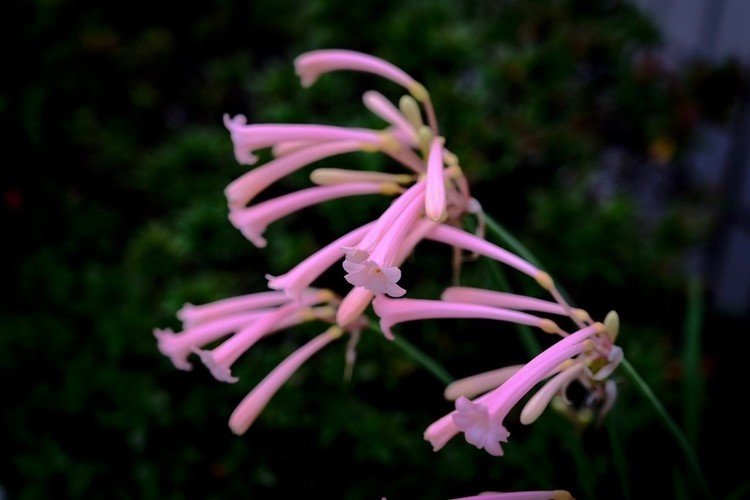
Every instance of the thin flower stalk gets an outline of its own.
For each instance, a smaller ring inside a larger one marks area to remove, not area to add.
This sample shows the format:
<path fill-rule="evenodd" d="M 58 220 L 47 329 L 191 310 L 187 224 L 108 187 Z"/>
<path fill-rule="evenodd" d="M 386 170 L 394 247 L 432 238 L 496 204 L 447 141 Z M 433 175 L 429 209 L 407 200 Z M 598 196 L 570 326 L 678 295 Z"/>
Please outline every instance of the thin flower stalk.
<path fill-rule="evenodd" d="M 229 220 L 249 240 L 258 248 L 262 248 L 267 245 L 267 241 L 262 235 L 266 228 L 273 222 L 305 208 L 327 201 L 345 197 L 373 194 L 391 195 L 399 192 L 402 188 L 389 183 L 349 183 L 337 185 L 308 188 L 289 194 L 246 208 L 235 209 L 229 212 Z"/>

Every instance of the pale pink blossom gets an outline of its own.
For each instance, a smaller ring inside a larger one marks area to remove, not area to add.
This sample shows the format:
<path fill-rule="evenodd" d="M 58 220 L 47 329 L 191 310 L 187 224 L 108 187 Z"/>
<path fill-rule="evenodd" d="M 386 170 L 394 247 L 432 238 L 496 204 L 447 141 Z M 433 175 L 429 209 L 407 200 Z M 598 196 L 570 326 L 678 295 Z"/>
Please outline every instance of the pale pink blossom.
<path fill-rule="evenodd" d="M 449 226 L 445 224 L 440 224 L 435 227 L 427 234 L 427 238 L 436 241 L 490 258 L 496 260 L 516 269 L 525 274 L 535 279 L 539 277 L 542 272 L 536 267 L 516 255 L 481 238 L 460 229 Z"/>
<path fill-rule="evenodd" d="M 423 195 L 425 188 L 425 182 L 418 182 L 409 188 L 402 194 L 398 196 L 375 222 L 367 233 L 358 244 L 344 248 L 347 260 L 356 263 L 362 262 L 369 258 L 376 245 L 387 231 L 404 211 L 414 200 Z"/>
<path fill-rule="evenodd" d="M 240 403 L 233 412 L 229 421 L 229 426 L 233 433 L 240 435 L 246 432 L 274 395 L 307 360 L 343 333 L 339 327 L 333 326 L 297 350 L 283 361 L 256 386 Z"/>
<path fill-rule="evenodd" d="M 560 330 L 555 323 L 550 320 L 513 310 L 480 305 L 433 300 L 417 299 L 390 299 L 384 296 L 376 296 L 373 305 L 376 313 L 380 319 L 381 330 L 390 336 L 392 326 L 404 322 L 429 319 L 452 318 L 466 318 L 489 319 L 509 322 L 536 327 L 548 333 L 555 333 Z"/>
<path fill-rule="evenodd" d="M 293 124 L 256 124 L 248 125 L 245 115 L 237 115 L 233 118 L 228 115 L 224 115 L 224 124 L 230 132 L 234 147 L 235 157 L 240 164 L 251 165 L 257 162 L 257 158 L 252 152 L 281 143 L 296 142 L 305 142 L 316 143 L 336 141 L 354 141 L 364 144 L 368 144 L 377 148 L 384 140 L 383 133 L 373 130 L 321 125 Z"/>
<path fill-rule="evenodd" d="M 404 296 L 406 290 L 396 284 L 401 279 L 401 271 L 395 264 L 396 257 L 408 233 L 421 213 L 423 203 L 420 195 L 413 200 L 395 220 L 375 246 L 369 258 L 361 263 L 351 260 L 344 260 L 343 267 L 348 273 L 344 278 L 353 286 L 366 288 L 376 293 L 385 293 L 394 297 Z"/>
<path fill-rule="evenodd" d="M 374 298 L 374 293 L 366 288 L 359 287 L 355 287 L 348 292 L 339 305 L 337 309 L 336 320 L 337 324 L 342 327 L 347 326 L 362 316 L 362 315 Z"/>
<path fill-rule="evenodd" d="M 357 319 L 360 318 L 374 297 L 374 293 L 366 288 L 355 287 L 347 294 L 339 305 L 337 313 L 337 324 L 341 326 L 347 326 Z M 407 236 L 404 241 L 396 256 L 395 263 L 399 265 L 411 254 L 414 248 L 424 237 L 427 232 L 434 226 L 433 222 L 427 220 L 423 220 L 418 222 Z M 394 339 L 389 332 L 384 332 L 384 335 L 390 340 Z"/>
<path fill-rule="evenodd" d="M 197 348 L 193 350 L 200 358 L 216 379 L 224 382 L 235 383 L 238 379 L 231 374 L 231 367 L 234 362 L 257 342 L 267 335 L 280 329 L 279 325 L 283 324 L 286 318 L 296 316 L 310 306 L 330 298 L 329 293 L 319 297 L 313 296 L 304 297 L 300 300 L 287 303 L 257 318 L 254 322 L 211 350 L 204 350 Z"/>
<path fill-rule="evenodd" d="M 431 442 L 433 449 L 437 451 L 459 432 L 464 432 L 474 445 L 478 443 L 492 455 L 502 454 L 500 439 L 492 441 L 496 436 L 508 436 L 496 427 L 504 429 L 503 421 L 510 410 L 537 384 L 557 371 L 562 363 L 590 349 L 592 345 L 586 341 L 593 336 L 604 333 L 604 326 L 600 323 L 596 323 L 564 338 L 538 355 L 496 389 L 472 401 L 464 398 L 459 406 L 457 399 L 456 410 L 435 422 L 425 432 L 425 439 Z M 479 418 L 485 414 L 487 418 Z"/>
<path fill-rule="evenodd" d="M 488 408 L 483 405 L 475 404 L 465 397 L 461 396 L 456 401 L 456 412 L 452 418 L 457 429 L 465 434 L 466 441 L 480 449 L 484 448 L 493 456 L 503 456 L 503 451 L 499 443 L 506 442 L 510 434 L 503 426 L 499 416 L 490 416 Z"/>
<path fill-rule="evenodd" d="M 292 269 L 283 275 L 277 276 L 266 275 L 269 288 L 276 290 L 282 290 L 287 296 L 294 297 L 298 296 L 306 290 L 311 283 L 344 256 L 343 247 L 353 245 L 360 241 L 373 224 L 371 223 L 354 230 L 339 238 L 313 254 L 298 264 Z"/>
<path fill-rule="evenodd" d="M 511 309 L 533 311 L 567 316 L 568 313 L 563 306 L 558 303 L 521 295 L 477 288 L 457 286 L 446 288 L 441 297 L 442 300 L 471 303 Z M 585 320 L 590 318 L 586 311 L 579 309 L 573 309 L 573 313 L 578 317 Z"/>
<path fill-rule="evenodd" d="M 309 188 L 266 201 L 250 207 L 231 210 L 229 216 L 230 221 L 249 240 L 257 247 L 262 248 L 268 243 L 262 235 L 268 225 L 277 220 L 302 209 L 327 201 L 344 197 L 371 194 L 395 194 L 401 189 L 397 186 L 388 184 L 364 183 L 351 183 L 345 184 Z"/>
<path fill-rule="evenodd" d="M 222 317 L 233 313 L 246 312 L 276 306 L 288 302 L 288 298 L 284 293 L 275 291 L 269 291 L 249 294 L 220 300 L 206 304 L 200 305 L 186 304 L 177 312 L 177 316 L 183 323 L 183 327 L 186 329 L 196 326 L 207 321 Z M 310 290 L 310 293 L 318 293 L 318 290 Z"/>
<path fill-rule="evenodd" d="M 348 140 L 328 142 L 304 146 L 264 165 L 254 168 L 229 184 L 224 191 L 230 208 L 240 208 L 246 206 L 254 197 L 277 181 L 303 167 L 319 160 L 333 156 L 357 151 L 362 149 L 361 142 Z"/>
<path fill-rule="evenodd" d="M 390 63 L 374 56 L 348 50 L 330 49 L 326 50 L 317 50 L 305 53 L 297 57 L 294 62 L 295 69 L 304 87 L 308 87 L 315 83 L 319 76 L 328 72 L 344 70 L 371 73 L 390 80 L 406 88 L 417 100 L 422 101 L 428 98 L 427 92 L 423 86 L 402 70 Z"/>
<path fill-rule="evenodd" d="M 443 147 L 444 139 L 441 137 L 434 137 L 430 145 L 427 167 L 426 194 L 425 195 L 425 213 L 432 221 L 441 221 L 446 211 L 446 196 L 443 159 Z"/>

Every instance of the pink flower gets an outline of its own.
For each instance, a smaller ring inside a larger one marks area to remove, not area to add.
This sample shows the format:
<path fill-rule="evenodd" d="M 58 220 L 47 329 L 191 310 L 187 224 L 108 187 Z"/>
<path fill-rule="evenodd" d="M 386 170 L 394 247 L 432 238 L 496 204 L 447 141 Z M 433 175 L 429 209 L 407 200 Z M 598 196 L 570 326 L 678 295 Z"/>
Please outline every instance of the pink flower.
<path fill-rule="evenodd" d="M 506 442 L 510 434 L 503 426 L 501 421 L 491 417 L 488 410 L 484 405 L 476 404 L 462 396 L 456 400 L 456 412 L 451 418 L 459 431 L 464 432 L 467 442 L 480 449 L 484 448 L 493 456 L 503 456 L 503 451 L 499 443 Z"/>
<path fill-rule="evenodd" d="M 257 150 L 273 146 L 280 143 L 316 143 L 338 141 L 353 141 L 363 144 L 367 144 L 377 148 L 383 141 L 382 133 L 372 130 L 320 125 L 278 124 L 258 124 L 248 125 L 245 115 L 237 115 L 233 118 L 225 114 L 224 119 L 225 126 L 230 132 L 237 161 L 241 164 L 251 165 L 257 162 L 257 157 L 252 153 Z"/>
<path fill-rule="evenodd" d="M 537 268 L 514 254 L 465 231 L 441 223 L 428 233 L 427 238 L 436 241 L 471 252 L 496 260 L 516 269 L 525 274 L 537 280 L 544 275 L 548 276 Z"/>
<path fill-rule="evenodd" d="M 362 143 L 358 141 L 344 140 L 331 142 L 325 142 L 308 145 L 304 145 L 298 149 L 246 173 L 228 185 L 224 192 L 230 208 L 241 208 L 245 206 L 258 194 L 275 182 L 303 167 L 319 160 L 336 155 L 362 150 Z"/>
<path fill-rule="evenodd" d="M 229 426 L 233 433 L 240 435 L 246 432 L 274 395 L 287 380 L 311 357 L 331 342 L 341 336 L 343 330 L 336 326 L 332 326 L 325 332 L 319 335 L 289 356 L 268 375 L 244 398 L 231 415 L 229 422 Z"/>
<path fill-rule="evenodd" d="M 375 313 L 379 316 L 381 328 L 386 335 L 391 335 L 391 327 L 396 324 L 409 321 L 445 318 L 478 318 L 505 321 L 536 327 L 548 333 L 555 333 L 560 330 L 555 323 L 550 320 L 513 310 L 480 305 L 421 299 L 390 299 L 384 296 L 377 296 L 374 302 Z"/>
<path fill-rule="evenodd" d="M 498 430 L 509 411 L 537 384 L 557 371 L 562 363 L 592 348 L 592 344 L 587 340 L 596 335 L 604 334 L 605 330 L 601 323 L 595 323 L 559 341 L 533 359 L 496 389 L 472 401 L 459 398 L 456 405 L 456 410 L 435 422 L 425 432 L 425 437 L 437 451 L 459 432 L 463 432 L 470 443 L 487 450 L 490 454 L 497 455 L 502 439 L 492 440 L 499 436 L 507 437 L 504 431 Z M 480 418 L 486 411 L 486 418 Z M 491 427 L 494 432 L 488 432 Z"/>
<path fill-rule="evenodd" d="M 233 333 L 244 329 L 253 324 L 256 320 L 274 310 L 273 308 L 289 301 L 287 296 L 280 292 L 261 292 L 222 300 L 199 306 L 187 304 L 176 314 L 182 320 L 184 331 L 176 334 L 170 329 L 155 329 L 154 334 L 157 338 L 159 350 L 172 361 L 176 368 L 183 370 L 192 370 L 192 365 L 186 360 L 193 351 Z M 310 303 L 330 301 L 333 297 L 330 291 L 309 289 L 302 292 L 304 302 Z M 285 328 L 301 321 L 300 315 L 290 315 L 278 324 L 278 328 Z"/>
<path fill-rule="evenodd" d="M 344 260 L 343 267 L 348 273 L 344 278 L 353 286 L 366 288 L 375 293 L 385 293 L 394 297 L 399 297 L 405 294 L 406 290 L 396 284 L 401 279 L 401 271 L 395 264 L 396 257 L 408 233 L 421 213 L 423 202 L 421 196 L 417 196 L 396 219 L 392 226 L 388 228 L 375 246 L 369 258 L 364 261 L 356 262 L 362 255 L 353 256 L 354 260 Z"/>
<path fill-rule="evenodd" d="M 404 87 L 419 101 L 425 101 L 428 97 L 427 92 L 423 86 L 402 70 L 388 62 L 373 56 L 349 50 L 329 49 L 327 50 L 318 50 L 305 53 L 297 57 L 294 62 L 294 66 L 303 86 L 308 87 L 315 83 L 318 77 L 323 74 L 334 71 L 345 70 L 372 73 L 397 83 Z"/>
<path fill-rule="evenodd" d="M 425 201 L 425 211 L 427 216 L 434 221 L 441 221 L 445 213 L 446 207 L 446 197 L 443 160 L 443 148 L 444 138 L 440 137 L 435 137 L 432 141 L 430 147 L 427 166 L 427 181 Z"/>
<path fill-rule="evenodd" d="M 234 209 L 230 211 L 229 218 L 233 225 L 242 232 L 245 237 L 257 247 L 262 248 L 268 244 L 262 235 L 268 225 L 275 221 L 302 209 L 327 201 L 344 197 L 371 194 L 395 194 L 401 189 L 397 186 L 389 184 L 361 183 L 350 183 L 330 186 L 316 187 L 305 189 L 260 203 L 248 208 Z"/>
<path fill-rule="evenodd" d="M 373 224 L 371 223 L 356 229 L 329 244 L 298 264 L 285 274 L 275 277 L 267 274 L 269 288 L 276 290 L 283 290 L 287 296 L 294 297 L 298 296 L 314 281 L 322 274 L 344 256 L 343 247 L 353 245 L 360 241 Z"/>
<path fill-rule="evenodd" d="M 446 288 L 441 297 L 442 300 L 471 303 L 511 309 L 534 311 L 566 316 L 569 314 L 564 307 L 557 303 L 531 297 L 477 288 L 459 286 Z M 582 320 L 587 321 L 591 321 L 590 317 L 587 312 L 581 309 L 573 309 L 573 314 Z"/>
<path fill-rule="evenodd" d="M 235 383 L 238 379 L 231 374 L 231 366 L 236 360 L 258 341 L 267 335 L 280 329 L 290 317 L 299 317 L 298 322 L 307 319 L 317 319 L 314 315 L 310 316 L 304 314 L 305 309 L 314 304 L 330 300 L 330 292 L 326 291 L 320 294 L 303 297 L 298 301 L 291 301 L 260 316 L 253 322 L 218 346 L 210 350 L 203 350 L 195 347 L 192 351 L 200 356 L 201 360 L 207 367 L 216 379 L 224 382 Z M 330 311 L 332 321 L 334 312 Z"/>
<path fill-rule="evenodd" d="M 392 227 L 398 218 L 414 200 L 423 195 L 425 188 L 425 182 L 418 182 L 409 188 L 402 194 L 395 199 L 391 204 L 372 225 L 367 233 L 358 244 L 352 246 L 344 247 L 346 255 L 346 259 L 351 262 L 360 263 L 368 259 L 377 244 L 390 227 Z"/>

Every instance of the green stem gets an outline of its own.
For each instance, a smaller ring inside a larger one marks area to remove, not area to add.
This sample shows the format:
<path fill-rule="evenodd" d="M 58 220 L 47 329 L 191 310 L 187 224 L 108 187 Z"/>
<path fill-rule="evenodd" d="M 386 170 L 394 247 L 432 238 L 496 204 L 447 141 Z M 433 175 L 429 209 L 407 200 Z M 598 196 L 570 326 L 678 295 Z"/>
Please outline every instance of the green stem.
<path fill-rule="evenodd" d="M 698 438 L 701 408 L 704 392 L 704 386 L 701 374 L 701 334 L 703 323 L 704 310 L 703 305 L 703 289 L 700 280 L 694 278 L 688 282 L 687 297 L 687 305 L 684 330 L 684 340 L 682 356 L 682 361 L 684 373 L 683 398 L 683 408 L 685 432 L 691 444 L 695 446 Z"/>
<path fill-rule="evenodd" d="M 398 336 L 394 336 L 392 343 L 400 349 L 409 357 L 424 368 L 443 384 L 447 385 L 453 382 L 454 378 L 447 372 L 447 370 L 431 357 L 407 340 Z M 370 322 L 369 328 L 383 336 L 382 330 L 374 323 Z"/>
<path fill-rule="evenodd" d="M 688 464 L 699 483 L 705 496 L 709 499 L 713 497 L 703 476 L 697 454 L 694 451 L 687 438 L 669 414 L 664 406 L 647 383 L 641 377 L 631 364 L 624 358 L 620 365 L 625 373 L 634 385 L 650 403 L 654 409 L 661 422 L 672 436 L 687 459 Z"/>
<path fill-rule="evenodd" d="M 617 414 L 613 411 L 606 420 L 605 425 L 609 435 L 612 451 L 614 464 L 617 471 L 623 495 L 626 500 L 630 500 L 632 497 L 630 487 L 629 474 L 627 460 L 620 434 L 617 422 Z"/>

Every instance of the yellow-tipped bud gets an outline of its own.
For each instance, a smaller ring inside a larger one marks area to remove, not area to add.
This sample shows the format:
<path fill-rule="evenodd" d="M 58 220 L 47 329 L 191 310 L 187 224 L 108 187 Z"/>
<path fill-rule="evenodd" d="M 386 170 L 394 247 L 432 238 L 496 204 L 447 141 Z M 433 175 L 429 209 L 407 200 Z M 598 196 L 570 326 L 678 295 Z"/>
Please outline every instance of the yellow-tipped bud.
<path fill-rule="evenodd" d="M 424 124 L 419 106 L 415 99 L 410 96 L 402 96 L 399 102 L 399 108 L 402 113 L 412 125 L 417 130 L 423 126 Z"/>
<path fill-rule="evenodd" d="M 337 339 L 343 335 L 344 331 L 344 329 L 336 325 L 333 325 L 327 329 L 325 333 L 326 333 L 335 339 Z"/>
<path fill-rule="evenodd" d="M 414 180 L 414 176 L 407 174 L 392 174 L 383 172 L 361 171 L 330 168 L 320 168 L 312 171 L 310 175 L 310 179 L 314 184 L 321 185 L 330 185 L 353 182 L 388 182 L 400 184 L 408 184 Z"/>
<path fill-rule="evenodd" d="M 404 188 L 397 184 L 388 182 L 382 184 L 380 190 L 381 194 L 387 195 L 389 196 L 402 193 L 404 192 Z"/>
<path fill-rule="evenodd" d="M 429 94 L 425 87 L 421 84 L 417 82 L 413 83 L 415 84 L 410 85 L 408 89 L 410 93 L 417 101 L 422 102 L 426 102 L 430 100 Z"/>
<path fill-rule="evenodd" d="M 592 322 L 592 318 L 590 316 L 588 312 L 582 309 L 581 309 L 576 308 L 572 309 L 573 316 L 577 319 L 584 322 Z"/>
<path fill-rule="evenodd" d="M 618 313 L 612 309 L 606 316 L 604 322 L 605 327 L 608 335 L 611 341 L 615 342 L 619 332 L 620 322 Z"/>
<path fill-rule="evenodd" d="M 392 152 L 396 152 L 400 150 L 402 146 L 400 142 L 390 133 L 386 132 L 380 132 L 380 141 L 381 139 L 380 147 L 383 151 Z"/>
<path fill-rule="evenodd" d="M 457 156 L 453 153 L 447 150 L 443 150 L 443 159 L 446 165 L 451 166 L 458 166 L 459 162 L 459 160 Z"/>
<path fill-rule="evenodd" d="M 321 289 L 317 291 L 317 296 L 320 301 L 327 302 L 338 302 L 338 297 L 336 293 L 329 289 Z"/>
<path fill-rule="evenodd" d="M 336 313 L 337 308 L 330 306 L 322 306 L 313 308 L 311 312 L 316 320 L 334 321 Z"/>
<path fill-rule="evenodd" d="M 418 129 L 418 144 L 420 149 L 425 157 L 428 155 L 432 141 L 433 137 L 433 132 L 428 126 L 423 126 Z"/>
<path fill-rule="evenodd" d="M 605 325 L 600 322 L 597 322 L 592 325 L 595 329 L 596 329 L 597 333 L 603 333 L 607 331 Z"/>
<path fill-rule="evenodd" d="M 538 284 L 543 288 L 547 290 L 552 290 L 554 287 L 554 282 L 552 278 L 548 273 L 543 271 L 539 271 L 535 278 Z"/>
<path fill-rule="evenodd" d="M 554 321 L 547 319 L 542 319 L 539 326 L 545 333 L 556 334 L 560 332 L 560 328 Z"/>

